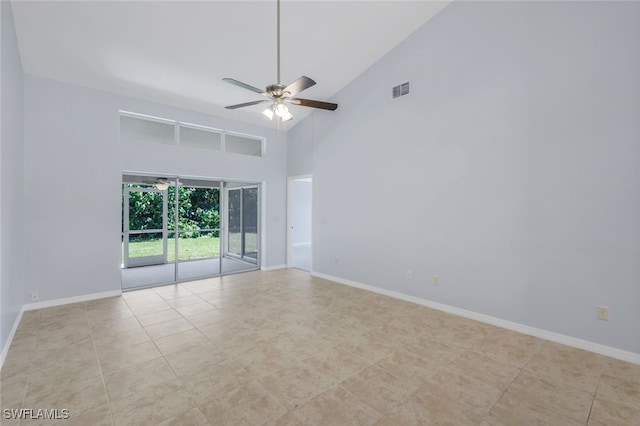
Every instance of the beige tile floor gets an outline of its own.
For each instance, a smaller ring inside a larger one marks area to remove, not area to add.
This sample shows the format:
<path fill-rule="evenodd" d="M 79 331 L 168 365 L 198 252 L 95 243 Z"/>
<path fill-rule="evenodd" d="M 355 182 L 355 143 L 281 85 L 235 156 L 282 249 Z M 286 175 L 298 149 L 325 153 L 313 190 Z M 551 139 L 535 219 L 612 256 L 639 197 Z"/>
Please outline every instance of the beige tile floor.
<path fill-rule="evenodd" d="M 441 424 L 462 425 L 640 425 L 640 366 L 616 360 L 316 278 L 297 270 L 248 273 L 131 292 L 119 297 L 25 312 L 1 373 L 2 408 L 68 408 L 71 417 L 62 424 L 93 425 L 134 424 L 147 425 L 345 425 L 349 424 L 386 425 Z"/>

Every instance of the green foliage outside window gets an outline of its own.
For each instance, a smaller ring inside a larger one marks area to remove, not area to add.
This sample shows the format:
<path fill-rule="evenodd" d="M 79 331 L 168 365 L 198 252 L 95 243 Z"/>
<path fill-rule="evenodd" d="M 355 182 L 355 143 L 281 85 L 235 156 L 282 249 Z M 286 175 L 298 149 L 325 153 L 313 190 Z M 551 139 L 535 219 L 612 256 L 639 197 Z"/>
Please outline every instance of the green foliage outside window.
<path fill-rule="evenodd" d="M 210 188 L 180 187 L 178 189 L 178 228 L 180 238 L 197 238 L 207 235 L 214 235 L 208 232 L 200 233 L 204 229 L 218 229 L 220 224 L 219 207 L 219 189 Z M 163 229 L 163 194 L 159 192 L 130 191 L 129 196 L 129 230 L 142 230 Z M 171 187 L 167 189 L 168 201 L 168 210 L 167 219 L 169 232 L 175 231 L 175 188 Z M 136 241 L 136 236 L 132 235 L 130 241 Z"/>

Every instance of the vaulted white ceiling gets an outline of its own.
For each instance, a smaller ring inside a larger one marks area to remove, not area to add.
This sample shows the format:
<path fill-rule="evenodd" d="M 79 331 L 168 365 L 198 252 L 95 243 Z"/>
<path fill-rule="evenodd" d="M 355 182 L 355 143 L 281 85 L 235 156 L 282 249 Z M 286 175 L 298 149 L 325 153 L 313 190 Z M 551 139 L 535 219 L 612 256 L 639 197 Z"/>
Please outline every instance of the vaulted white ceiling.
<path fill-rule="evenodd" d="M 223 106 L 260 99 L 259 95 L 223 82 L 222 78 L 231 77 L 261 89 L 276 81 L 276 0 L 237 1 L 13 1 L 12 6 L 23 68 L 25 73 L 266 126 L 274 125 L 260 113 L 264 105 L 229 111 Z M 448 2 L 426 1 L 332 1 L 283 0 L 281 8 L 282 80 L 285 85 L 305 74 L 318 83 L 300 96 L 326 101 L 442 9 Z M 292 110 L 298 122 L 310 112 L 310 108 L 294 106 Z"/>

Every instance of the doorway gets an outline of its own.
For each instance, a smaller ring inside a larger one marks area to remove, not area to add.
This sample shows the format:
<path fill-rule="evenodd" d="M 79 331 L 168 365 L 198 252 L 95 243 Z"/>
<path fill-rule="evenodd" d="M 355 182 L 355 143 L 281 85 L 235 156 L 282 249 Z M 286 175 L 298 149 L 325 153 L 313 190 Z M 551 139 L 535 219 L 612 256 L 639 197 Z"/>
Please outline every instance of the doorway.
<path fill-rule="evenodd" d="M 177 271 L 177 281 L 183 281 L 220 275 L 220 228 L 222 224 L 220 218 L 222 181 L 186 178 L 178 178 L 177 190 L 169 187 L 170 203 L 173 207 L 173 216 L 170 228 L 176 233 L 172 234 Z"/>
<path fill-rule="evenodd" d="M 184 177 L 165 177 L 125 174 L 123 178 L 122 225 L 122 290 L 218 276 L 238 272 L 258 269 L 260 265 L 259 184 L 247 182 L 231 182 L 222 180 Z"/>
<path fill-rule="evenodd" d="M 311 175 L 290 177 L 288 181 L 288 267 L 296 268 L 311 272 L 312 270 L 312 179 Z"/>

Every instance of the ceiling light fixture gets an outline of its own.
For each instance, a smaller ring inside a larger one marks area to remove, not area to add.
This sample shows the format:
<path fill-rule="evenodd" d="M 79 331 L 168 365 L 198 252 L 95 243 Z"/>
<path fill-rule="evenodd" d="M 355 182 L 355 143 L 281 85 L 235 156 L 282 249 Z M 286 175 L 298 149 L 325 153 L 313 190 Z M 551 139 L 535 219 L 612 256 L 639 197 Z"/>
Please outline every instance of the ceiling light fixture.
<path fill-rule="evenodd" d="M 164 179 L 158 179 L 155 183 L 156 190 L 157 189 L 162 191 L 167 190 L 170 185 L 170 183 L 168 180 Z"/>
<path fill-rule="evenodd" d="M 264 110 L 263 113 L 263 114 L 271 120 L 273 120 L 274 114 L 273 108 L 274 107 L 270 106 Z"/>
<path fill-rule="evenodd" d="M 276 99 L 273 106 L 275 114 L 278 117 L 284 122 L 293 119 L 293 116 L 289 110 L 287 106 L 283 101 L 282 99 Z"/>
<path fill-rule="evenodd" d="M 281 118 L 282 121 L 285 122 L 292 120 L 294 118 L 293 116 L 288 109 L 287 109 L 280 118 Z"/>
<path fill-rule="evenodd" d="M 284 122 L 292 120 L 294 118 L 287 106 L 282 99 L 275 99 L 272 105 L 267 108 L 262 113 L 272 121 L 274 116 L 278 117 L 282 121 Z"/>
<path fill-rule="evenodd" d="M 299 78 L 287 86 L 280 84 L 280 69 L 281 65 L 280 54 L 280 0 L 277 0 L 277 54 L 276 58 L 277 66 L 277 84 L 272 84 L 268 86 L 263 90 L 231 78 L 224 78 L 223 80 L 229 83 L 262 95 L 268 98 L 234 105 L 226 106 L 225 109 L 234 109 L 272 102 L 271 105 L 261 112 L 272 121 L 275 116 L 283 122 L 291 120 L 294 118 L 286 103 L 302 106 L 333 111 L 337 109 L 337 104 L 308 99 L 296 98 L 297 94 L 307 89 L 316 84 L 311 78 L 304 76 Z"/>

